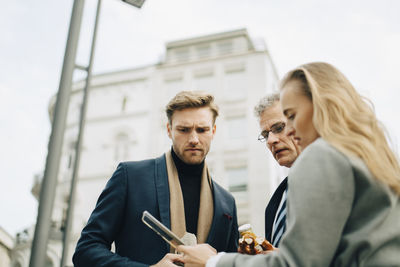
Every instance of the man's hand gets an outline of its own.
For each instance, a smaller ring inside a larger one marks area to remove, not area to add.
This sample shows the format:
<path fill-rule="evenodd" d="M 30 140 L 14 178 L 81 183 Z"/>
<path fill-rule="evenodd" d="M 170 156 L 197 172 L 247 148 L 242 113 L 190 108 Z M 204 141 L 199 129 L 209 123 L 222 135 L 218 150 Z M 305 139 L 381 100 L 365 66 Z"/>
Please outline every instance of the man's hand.
<path fill-rule="evenodd" d="M 177 254 L 167 253 L 157 264 L 150 266 L 153 267 L 177 267 L 177 265 L 173 263 L 175 262 L 178 262 L 183 263 L 183 255 Z"/>
<path fill-rule="evenodd" d="M 185 266 L 187 264 L 191 266 L 205 266 L 209 258 L 217 254 L 217 252 L 214 248 L 207 244 L 199 244 L 201 245 L 189 246 L 182 246 L 182 245 L 177 247 L 177 250 L 184 253 L 183 260 L 185 262 Z"/>

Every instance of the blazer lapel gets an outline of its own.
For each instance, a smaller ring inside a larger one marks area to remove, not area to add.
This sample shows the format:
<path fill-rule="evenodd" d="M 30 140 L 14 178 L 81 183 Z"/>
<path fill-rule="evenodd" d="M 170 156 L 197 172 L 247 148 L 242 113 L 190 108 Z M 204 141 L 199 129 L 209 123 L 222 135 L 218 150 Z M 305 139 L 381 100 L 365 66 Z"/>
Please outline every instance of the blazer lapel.
<path fill-rule="evenodd" d="M 287 176 L 281 183 L 276 190 L 270 200 L 266 208 L 265 213 L 265 236 L 268 241 L 271 241 L 271 237 L 273 222 L 282 197 L 283 193 L 287 187 L 287 178 L 288 180 Z"/>
<path fill-rule="evenodd" d="M 231 212 L 229 205 L 224 200 L 219 197 L 223 195 L 219 190 L 218 186 L 212 179 L 212 188 L 214 203 L 214 213 L 211 226 L 208 237 L 206 242 L 213 245 L 217 250 L 216 244 L 225 244 L 227 240 L 223 240 L 218 234 L 227 232 L 220 229 L 225 229 L 225 227 L 228 227 L 231 222 L 233 218 L 233 214 Z"/>
<path fill-rule="evenodd" d="M 170 217 L 170 205 L 169 190 L 167 172 L 165 157 L 165 154 L 160 157 L 156 158 L 155 163 L 155 182 L 157 193 L 159 210 L 160 214 L 160 220 L 166 227 L 171 228 Z"/>

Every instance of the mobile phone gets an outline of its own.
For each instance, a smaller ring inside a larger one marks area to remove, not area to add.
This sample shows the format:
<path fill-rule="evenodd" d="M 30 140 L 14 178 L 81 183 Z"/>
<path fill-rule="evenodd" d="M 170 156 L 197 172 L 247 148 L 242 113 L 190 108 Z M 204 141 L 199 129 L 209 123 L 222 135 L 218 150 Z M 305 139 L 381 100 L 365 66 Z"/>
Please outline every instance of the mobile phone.
<path fill-rule="evenodd" d="M 174 248 L 177 248 L 178 245 L 186 245 L 180 240 L 181 239 L 177 236 L 169 229 L 154 217 L 147 211 L 144 211 L 142 216 L 142 220 L 145 224 L 159 235 Z"/>

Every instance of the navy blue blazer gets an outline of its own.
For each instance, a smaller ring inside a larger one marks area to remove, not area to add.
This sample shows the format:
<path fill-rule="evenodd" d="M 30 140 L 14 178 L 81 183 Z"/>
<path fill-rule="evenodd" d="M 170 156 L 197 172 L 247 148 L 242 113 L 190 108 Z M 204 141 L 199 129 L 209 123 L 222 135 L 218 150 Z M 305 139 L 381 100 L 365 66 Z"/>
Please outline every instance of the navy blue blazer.
<path fill-rule="evenodd" d="M 170 249 L 168 244 L 159 236 L 145 225 L 141 220 L 143 211 L 147 210 L 170 229 L 170 208 L 169 189 L 165 155 L 158 158 L 135 162 L 128 162 L 120 163 L 99 198 L 95 208 L 82 232 L 73 257 L 73 262 L 76 267 L 83 266 L 147 266 L 157 263 Z M 207 242 L 218 251 L 236 252 L 239 235 L 238 230 L 235 200 L 232 195 L 212 180 L 212 188 L 214 200 L 214 214 Z M 117 250 L 113 254 L 110 250 L 113 241 Z"/>
<path fill-rule="evenodd" d="M 280 184 L 274 193 L 269 202 L 266 208 L 265 213 L 265 238 L 269 241 L 271 242 L 271 237 L 272 233 L 273 223 L 281 201 L 283 194 L 287 187 L 287 181 L 288 177 L 286 177 Z"/>

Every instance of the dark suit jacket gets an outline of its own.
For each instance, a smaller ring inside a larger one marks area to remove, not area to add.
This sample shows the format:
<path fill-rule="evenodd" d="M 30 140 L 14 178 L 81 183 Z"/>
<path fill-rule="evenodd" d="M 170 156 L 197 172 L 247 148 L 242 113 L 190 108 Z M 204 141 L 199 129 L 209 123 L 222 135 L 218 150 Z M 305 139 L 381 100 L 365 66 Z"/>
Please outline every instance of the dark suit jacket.
<path fill-rule="evenodd" d="M 119 165 L 100 196 L 95 208 L 82 232 L 73 257 L 73 261 L 76 267 L 82 266 L 86 267 L 103 266 L 145 266 L 157 263 L 170 249 L 168 244 L 159 236 L 145 225 L 141 220 L 144 209 L 148 211 L 170 229 L 170 208 L 169 189 L 165 157 L 164 155 L 158 158 L 136 162 L 126 162 Z M 238 230 L 235 201 L 232 195 L 213 181 L 214 214 L 207 242 L 219 251 L 237 251 Z M 109 250 L 114 241 L 116 249 L 115 254 Z"/>
<path fill-rule="evenodd" d="M 287 178 L 288 180 L 287 176 L 280 184 L 274 193 L 269 202 L 266 208 L 265 213 L 265 236 L 267 240 L 271 242 L 272 229 L 274 220 L 280 204 L 283 194 L 287 187 Z"/>

